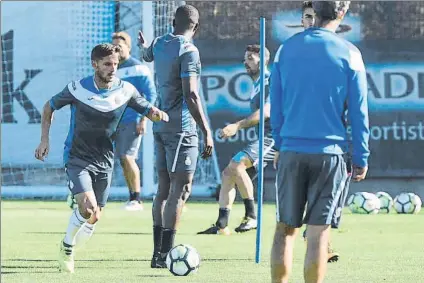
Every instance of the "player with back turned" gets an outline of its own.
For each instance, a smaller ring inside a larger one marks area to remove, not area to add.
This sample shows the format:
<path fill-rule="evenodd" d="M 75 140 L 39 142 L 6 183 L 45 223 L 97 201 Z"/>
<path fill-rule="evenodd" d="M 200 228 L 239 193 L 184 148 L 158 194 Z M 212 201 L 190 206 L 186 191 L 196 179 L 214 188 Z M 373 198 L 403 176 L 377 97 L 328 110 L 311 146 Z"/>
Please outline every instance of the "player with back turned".
<path fill-rule="evenodd" d="M 94 75 L 69 83 L 61 92 L 54 96 L 44 105 L 42 117 L 41 141 L 35 152 L 35 157 L 40 160 L 44 160 L 49 151 L 49 133 L 54 112 L 69 104 L 71 110 L 70 129 L 65 143 L 64 156 L 65 169 L 68 179 L 68 186 L 74 197 L 78 206 L 72 213 L 64 239 L 60 243 L 59 266 L 61 271 L 74 273 L 74 249 L 86 242 L 92 235 L 106 203 L 108 197 L 114 162 L 114 138 L 119 121 L 128 106 L 155 122 L 169 120 L 168 115 L 150 104 L 132 85 L 117 78 L 116 74 L 119 61 L 119 47 L 111 44 L 101 44 L 94 47 L 91 54 L 91 59 Z"/>
<path fill-rule="evenodd" d="M 139 38 L 143 59 L 148 62 L 154 62 L 157 81 L 158 101 L 158 106 L 169 114 L 170 123 L 156 123 L 153 128 L 156 154 L 156 165 L 159 180 L 158 191 L 154 201 L 152 210 L 153 220 L 154 251 L 151 263 L 151 268 L 165 268 L 165 256 L 174 245 L 174 240 L 183 206 L 190 194 L 199 151 L 198 144 L 197 126 L 199 126 L 204 138 L 204 149 L 201 157 L 206 158 L 211 157 L 213 146 L 212 134 L 205 115 L 199 93 L 199 84 L 201 65 L 199 51 L 192 43 L 192 39 L 199 26 L 199 14 L 197 9 L 190 5 L 184 5 L 177 8 L 173 24 L 174 28 L 173 32 L 154 39 L 150 46 L 147 45 L 141 32 Z"/>
<path fill-rule="evenodd" d="M 277 221 L 271 255 L 271 270 L 272 282 L 288 282 L 292 267 L 294 242 L 299 229 L 303 224 L 307 224 L 307 249 L 304 266 L 304 280 L 308 283 L 319 283 L 324 281 L 327 265 L 330 227 L 337 228 L 340 222 L 343 207 L 348 190 L 346 185 L 349 181 L 348 164 L 343 160 L 349 144 L 346 126 L 346 109 L 352 129 L 352 159 L 353 167 L 352 178 L 356 181 L 363 180 L 367 174 L 369 151 L 369 132 L 366 71 L 361 53 L 353 44 L 336 35 L 336 31 L 347 12 L 351 1 L 312 1 L 316 19 L 315 26 L 293 36 L 286 41 L 276 56 L 271 76 L 270 96 L 271 100 L 271 125 L 274 139 L 279 152 L 276 185 Z"/>

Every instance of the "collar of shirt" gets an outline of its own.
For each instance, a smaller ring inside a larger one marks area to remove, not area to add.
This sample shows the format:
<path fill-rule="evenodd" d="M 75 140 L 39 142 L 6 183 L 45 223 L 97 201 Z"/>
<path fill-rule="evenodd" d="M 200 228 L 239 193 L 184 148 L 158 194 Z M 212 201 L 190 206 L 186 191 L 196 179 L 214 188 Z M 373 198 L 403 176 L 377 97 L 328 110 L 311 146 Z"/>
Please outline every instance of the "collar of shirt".
<path fill-rule="evenodd" d="M 94 93 L 102 95 L 105 95 L 111 91 L 114 90 L 120 86 L 120 81 L 119 79 L 115 77 L 110 88 L 106 89 L 99 89 L 94 79 L 94 76 L 91 76 L 91 79 L 87 80 L 86 84 L 82 84 L 86 89 Z"/>

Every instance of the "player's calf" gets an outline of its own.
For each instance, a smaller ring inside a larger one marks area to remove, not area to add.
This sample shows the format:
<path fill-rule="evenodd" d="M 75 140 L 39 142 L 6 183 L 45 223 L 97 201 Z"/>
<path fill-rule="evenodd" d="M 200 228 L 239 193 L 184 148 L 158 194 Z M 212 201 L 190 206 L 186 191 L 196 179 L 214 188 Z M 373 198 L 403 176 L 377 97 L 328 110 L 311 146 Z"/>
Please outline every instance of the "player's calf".
<path fill-rule="evenodd" d="M 338 261 L 340 256 L 339 253 L 332 248 L 330 240 L 329 239 L 328 248 L 328 253 L 327 262 L 330 263 L 336 262 Z M 305 229 L 303 233 L 303 238 L 305 242 L 307 242 L 307 238 L 306 233 L 307 233 L 307 229 Z"/>
<path fill-rule="evenodd" d="M 272 282 L 288 282 L 292 270 L 293 262 L 293 253 L 294 245 L 298 230 L 298 228 L 293 227 L 280 222 L 279 221 L 276 225 L 271 252 L 271 270 Z"/>
<path fill-rule="evenodd" d="M 330 225 L 308 225 L 307 234 L 307 248 L 304 267 L 304 274 L 305 282 L 323 282 L 326 272 L 327 265 L 328 259 L 328 250 L 330 229 Z"/>
<path fill-rule="evenodd" d="M 192 185 L 193 173 L 185 172 L 180 172 L 178 173 L 172 173 L 171 176 L 170 191 L 165 207 L 163 215 L 163 224 L 161 248 L 161 254 L 162 258 L 165 258 L 167 254 L 172 248 L 174 246 L 174 242 L 176 231 L 178 227 L 182 211 L 184 204 L 190 195 Z"/>

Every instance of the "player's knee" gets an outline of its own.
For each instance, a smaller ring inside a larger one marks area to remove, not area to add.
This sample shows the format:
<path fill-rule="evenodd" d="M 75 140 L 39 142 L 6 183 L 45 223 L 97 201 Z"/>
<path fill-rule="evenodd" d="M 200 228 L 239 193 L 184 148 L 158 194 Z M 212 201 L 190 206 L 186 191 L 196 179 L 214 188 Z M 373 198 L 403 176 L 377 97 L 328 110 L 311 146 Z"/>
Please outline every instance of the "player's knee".
<path fill-rule="evenodd" d="M 186 202 L 189 197 L 191 193 L 191 191 L 192 185 L 190 183 L 183 185 L 183 188 L 181 196 L 181 200 L 184 202 Z"/>
<path fill-rule="evenodd" d="M 94 224 L 100 220 L 101 216 L 101 211 L 100 207 L 97 207 L 93 213 L 90 219 L 91 224 Z"/>
<path fill-rule="evenodd" d="M 120 162 L 121 166 L 125 169 L 125 168 L 129 168 L 132 162 L 135 162 L 134 158 L 132 156 L 124 155 L 120 157 Z"/>
<path fill-rule="evenodd" d="M 92 204 L 88 202 L 87 202 L 82 205 L 79 205 L 79 211 L 81 215 L 82 216 L 86 219 L 90 219 L 95 212 L 97 208 L 97 206 Z"/>
<path fill-rule="evenodd" d="M 222 175 L 222 179 L 227 179 L 232 177 L 231 170 L 228 165 L 222 172 L 221 177 Z"/>
<path fill-rule="evenodd" d="M 94 212 L 96 207 L 97 207 L 97 202 L 96 204 L 95 199 L 93 200 L 89 193 L 79 193 L 74 196 L 77 204 L 78 206 L 78 210 L 82 217 L 86 219 L 89 219 Z"/>
<path fill-rule="evenodd" d="M 296 235 L 298 228 L 297 228 L 287 225 L 284 223 L 278 222 L 276 228 L 276 234 L 280 235 L 282 237 L 291 237 L 296 236 Z"/>
<path fill-rule="evenodd" d="M 237 163 L 233 161 L 231 161 L 224 170 L 222 174 L 223 176 L 223 178 L 231 178 L 237 175 L 238 172 Z"/>
<path fill-rule="evenodd" d="M 330 227 L 329 225 L 308 225 L 308 228 L 306 232 L 306 236 L 308 240 L 311 244 L 312 245 L 314 244 L 318 246 L 320 242 L 324 242 L 328 241 L 329 237 Z"/>

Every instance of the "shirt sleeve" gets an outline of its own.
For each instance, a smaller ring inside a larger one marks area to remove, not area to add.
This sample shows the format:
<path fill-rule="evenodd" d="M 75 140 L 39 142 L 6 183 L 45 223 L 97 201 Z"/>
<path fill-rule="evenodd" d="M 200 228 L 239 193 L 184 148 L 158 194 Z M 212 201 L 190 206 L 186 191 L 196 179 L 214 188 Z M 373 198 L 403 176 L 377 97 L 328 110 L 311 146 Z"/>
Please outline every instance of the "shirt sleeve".
<path fill-rule="evenodd" d="M 142 59 L 146 62 L 152 62 L 154 59 L 154 55 L 153 51 L 154 45 L 155 44 L 157 39 L 153 40 L 153 41 L 150 46 L 146 48 L 142 47 L 141 49 L 142 53 Z"/>
<path fill-rule="evenodd" d="M 368 90 L 366 72 L 362 57 L 360 51 L 356 49 L 351 48 L 350 53 L 350 58 L 349 62 L 350 72 L 348 91 L 348 113 L 352 131 L 352 143 L 353 147 L 352 160 L 353 164 L 360 167 L 364 167 L 368 165 L 368 158 L 370 153 L 369 148 L 369 126 L 368 107 L 367 96 Z"/>
<path fill-rule="evenodd" d="M 275 145 L 274 145 L 277 150 L 280 150 L 281 145 L 282 141 L 281 136 L 281 129 L 283 125 L 284 121 L 283 110 L 282 112 L 283 91 L 281 82 L 280 65 L 280 60 L 282 52 L 282 46 L 280 46 L 275 57 L 271 73 L 270 82 L 270 101 L 271 105 L 270 114 L 270 118 L 273 140 L 274 138 Z"/>
<path fill-rule="evenodd" d="M 201 68 L 200 55 L 198 49 L 191 43 L 186 43 L 181 46 L 179 55 L 180 57 L 180 76 L 181 78 L 195 76 L 200 76 L 201 72 Z"/>
<path fill-rule="evenodd" d="M 51 98 L 49 102 L 50 106 L 53 110 L 58 110 L 67 105 L 69 105 L 73 103 L 75 99 L 73 95 L 69 92 L 69 87 L 74 87 L 75 83 L 73 82 L 67 86 L 60 92 Z"/>
<path fill-rule="evenodd" d="M 148 101 L 134 88 L 134 91 L 132 96 L 128 102 L 128 107 L 132 108 L 133 109 L 137 112 L 144 116 L 148 114 L 152 107 L 152 104 Z"/>

